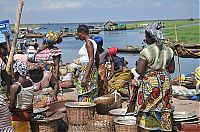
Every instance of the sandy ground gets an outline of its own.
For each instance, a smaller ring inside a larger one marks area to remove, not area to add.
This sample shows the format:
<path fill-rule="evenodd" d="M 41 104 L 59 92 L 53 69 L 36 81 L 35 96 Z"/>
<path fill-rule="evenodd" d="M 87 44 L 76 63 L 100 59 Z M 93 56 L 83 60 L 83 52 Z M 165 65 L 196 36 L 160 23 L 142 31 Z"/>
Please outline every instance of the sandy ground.
<path fill-rule="evenodd" d="M 198 117 L 200 117 L 200 101 L 185 100 L 181 100 L 176 98 L 173 98 L 173 105 L 175 109 L 175 112 L 195 112 Z M 63 92 L 64 97 L 68 99 L 72 99 L 77 101 L 78 99 L 77 95 L 76 94 L 76 88 L 67 88 L 69 89 L 64 89 Z M 122 105 L 122 107 L 125 107 L 123 108 L 127 107 L 127 101 L 124 101 Z M 174 88 L 181 89 L 182 89 L 182 87 L 180 88 L 181 87 L 176 87 Z"/>

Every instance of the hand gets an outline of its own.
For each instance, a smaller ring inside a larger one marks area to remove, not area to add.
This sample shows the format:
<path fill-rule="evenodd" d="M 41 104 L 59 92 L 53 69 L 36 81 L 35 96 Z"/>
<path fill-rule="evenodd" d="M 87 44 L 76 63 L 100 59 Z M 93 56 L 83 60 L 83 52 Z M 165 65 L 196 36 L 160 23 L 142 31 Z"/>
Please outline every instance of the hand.
<path fill-rule="evenodd" d="M 84 77 L 81 82 L 81 86 L 84 87 L 86 87 L 87 83 L 87 79 Z"/>
<path fill-rule="evenodd" d="M 9 39 L 9 33 L 7 32 L 5 32 L 5 35 L 6 39 Z"/>
<path fill-rule="evenodd" d="M 57 94 L 54 93 L 52 96 L 53 101 L 57 101 L 58 99 L 57 98 Z"/>

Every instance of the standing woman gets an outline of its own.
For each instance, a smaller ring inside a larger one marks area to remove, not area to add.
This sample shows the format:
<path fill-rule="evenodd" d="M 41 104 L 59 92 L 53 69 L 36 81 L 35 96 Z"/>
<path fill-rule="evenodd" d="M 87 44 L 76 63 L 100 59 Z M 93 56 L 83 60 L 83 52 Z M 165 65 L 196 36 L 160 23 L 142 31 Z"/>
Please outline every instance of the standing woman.
<path fill-rule="evenodd" d="M 28 122 L 31 120 L 33 112 L 33 101 L 34 89 L 32 81 L 28 79 L 26 79 L 27 73 L 27 68 L 26 63 L 20 62 L 21 61 L 16 61 L 13 66 L 14 72 L 15 81 L 16 81 L 12 86 L 11 84 L 10 95 L 10 101 L 9 108 L 12 113 L 12 123 L 16 132 L 27 132 L 29 131 Z"/>
<path fill-rule="evenodd" d="M 150 24 L 145 32 L 145 42 L 150 45 L 141 51 L 139 58 L 137 61 L 136 72 L 142 77 L 138 92 L 135 109 L 135 111 L 137 114 L 138 131 L 148 131 L 152 130 L 165 131 L 172 131 L 172 89 L 171 78 L 170 73 L 173 73 L 175 68 L 174 55 L 173 50 L 165 45 L 163 45 L 164 38 L 163 31 L 163 27 L 161 22 Z"/>
<path fill-rule="evenodd" d="M 109 50 L 104 49 L 103 46 L 103 41 L 102 37 L 98 36 L 94 36 L 96 37 L 93 37 L 93 39 L 97 44 L 97 48 L 99 55 L 99 70 L 98 68 L 99 80 L 98 84 L 99 86 L 99 96 L 105 95 L 108 94 L 108 81 L 111 77 L 112 78 L 114 70 L 114 63 L 112 58 L 108 51 Z M 112 69 L 110 74 L 108 77 L 108 67 L 106 66 L 106 62 L 111 62 L 111 69 Z"/>
<path fill-rule="evenodd" d="M 81 102 L 91 102 L 95 98 L 98 96 L 98 71 L 97 71 L 99 63 L 99 55 L 97 49 L 97 45 L 95 41 L 90 38 L 89 34 L 89 30 L 87 26 L 85 25 L 79 25 L 79 26 L 77 29 L 77 34 L 80 40 L 85 41 L 85 42 L 79 51 L 81 66 L 81 72 L 76 83 L 76 87 L 78 92 L 78 100 Z"/>
<path fill-rule="evenodd" d="M 58 81 L 59 77 L 59 64 L 61 56 L 61 49 L 55 46 L 56 43 L 58 43 L 58 44 L 62 42 L 62 38 L 55 32 L 49 31 L 46 35 L 44 40 L 43 42 L 43 46 L 42 46 L 38 49 L 38 53 L 36 54 L 35 59 L 37 62 L 41 62 L 45 64 L 45 69 L 48 70 L 53 71 L 54 75 Z"/>

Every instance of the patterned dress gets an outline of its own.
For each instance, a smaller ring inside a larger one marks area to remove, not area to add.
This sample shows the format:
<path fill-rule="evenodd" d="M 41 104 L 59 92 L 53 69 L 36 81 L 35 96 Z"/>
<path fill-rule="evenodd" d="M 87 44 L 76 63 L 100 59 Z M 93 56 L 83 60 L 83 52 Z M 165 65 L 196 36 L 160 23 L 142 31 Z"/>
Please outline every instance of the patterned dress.
<path fill-rule="evenodd" d="M 87 63 L 83 63 L 81 69 L 81 73 L 80 73 L 78 78 L 75 83 L 76 83 L 76 86 L 78 94 L 78 101 L 81 102 L 89 102 L 93 101 L 94 98 L 98 97 L 98 72 L 96 67 L 94 63 L 92 67 L 93 68 L 91 68 L 87 82 L 87 86 L 86 87 L 82 87 L 81 84 L 81 82 L 84 76 L 85 72 L 87 68 Z"/>
<path fill-rule="evenodd" d="M 149 47 L 143 50 L 140 54 L 140 58 L 146 60 L 147 60 L 148 64 L 146 72 L 146 74 L 144 75 L 139 88 L 138 91 L 135 109 L 135 113 L 137 113 L 138 119 L 138 125 L 143 128 L 146 129 L 151 130 L 172 131 L 172 89 L 171 78 L 170 74 L 166 71 L 166 67 L 168 66 L 171 61 L 173 57 L 173 51 L 169 48 L 165 46 L 163 46 L 162 50 L 159 50 L 157 46 L 155 45 L 150 45 Z"/>

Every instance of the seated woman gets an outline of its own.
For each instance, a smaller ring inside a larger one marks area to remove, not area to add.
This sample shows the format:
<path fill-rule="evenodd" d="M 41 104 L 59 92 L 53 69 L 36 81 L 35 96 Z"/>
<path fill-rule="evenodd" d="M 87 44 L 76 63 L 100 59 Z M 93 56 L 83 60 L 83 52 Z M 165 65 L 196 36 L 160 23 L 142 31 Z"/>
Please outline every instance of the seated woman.
<path fill-rule="evenodd" d="M 129 90 L 124 88 L 129 85 L 127 84 L 131 81 L 133 77 L 131 72 L 126 66 L 128 62 L 122 57 L 123 58 L 121 58 L 117 56 L 116 57 L 117 49 L 113 48 L 110 48 L 109 51 L 110 55 L 113 57 L 114 63 L 114 74 L 112 78 L 108 81 L 108 85 L 109 91 L 110 93 L 114 91 L 115 90 L 116 90 L 122 94 L 123 95 L 127 95 L 128 97 L 129 92 L 127 91 Z"/>
<path fill-rule="evenodd" d="M 28 121 L 30 121 L 32 117 L 33 109 L 33 98 L 34 90 L 32 81 L 28 79 L 26 79 L 27 73 L 27 67 L 25 63 L 17 61 L 13 66 L 14 72 L 15 81 L 17 81 L 11 86 L 10 93 L 10 103 L 9 108 L 12 113 L 12 123 L 16 132 L 22 132 L 20 131 L 27 132 L 28 132 Z"/>
<path fill-rule="evenodd" d="M 57 99 L 58 86 L 58 82 L 53 74 L 49 71 L 44 71 L 44 67 L 41 64 L 37 63 L 28 63 L 28 70 L 30 78 L 33 81 L 34 85 L 34 105 L 41 104 L 46 105 L 53 101 L 56 101 Z"/>

